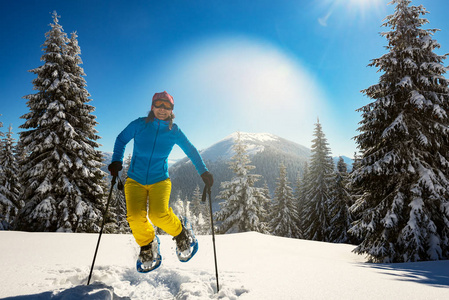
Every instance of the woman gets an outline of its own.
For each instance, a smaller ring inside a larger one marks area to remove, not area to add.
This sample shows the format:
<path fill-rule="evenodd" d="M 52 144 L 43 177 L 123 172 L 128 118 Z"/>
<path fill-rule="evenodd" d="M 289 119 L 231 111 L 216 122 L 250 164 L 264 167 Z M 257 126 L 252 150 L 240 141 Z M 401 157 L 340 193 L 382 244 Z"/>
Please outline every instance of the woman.
<path fill-rule="evenodd" d="M 176 124 L 173 123 L 174 116 L 173 112 L 174 104 L 173 97 L 165 91 L 153 95 L 151 110 L 148 116 L 136 119 L 127 126 L 118 136 L 115 143 L 112 161 L 108 168 L 112 176 L 118 176 L 118 172 L 122 169 L 122 163 L 126 144 L 134 138 L 134 146 L 132 158 L 128 173 L 128 178 L 125 184 L 125 194 L 127 210 L 127 218 L 134 237 L 137 243 L 141 248 L 139 259 L 143 264 L 150 267 L 157 254 L 158 243 L 153 226 L 148 221 L 147 215 L 152 223 L 174 237 L 179 253 L 190 250 L 191 234 L 169 206 L 169 201 L 171 190 L 171 183 L 168 172 L 167 159 L 174 145 L 178 144 L 193 163 L 197 171 L 201 176 L 206 185 L 213 186 L 213 176 L 208 171 L 199 153 Z"/>

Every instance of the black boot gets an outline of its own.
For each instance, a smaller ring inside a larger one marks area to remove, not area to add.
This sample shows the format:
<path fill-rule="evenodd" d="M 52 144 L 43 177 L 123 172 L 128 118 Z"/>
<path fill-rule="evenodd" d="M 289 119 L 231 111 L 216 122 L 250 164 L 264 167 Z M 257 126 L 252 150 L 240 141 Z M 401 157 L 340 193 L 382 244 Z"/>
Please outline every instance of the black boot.
<path fill-rule="evenodd" d="M 154 240 L 145 246 L 142 246 L 140 251 L 139 258 L 142 263 L 143 264 L 152 262 L 153 260 L 154 255 L 153 254 L 153 244 Z"/>
<path fill-rule="evenodd" d="M 177 247 L 178 252 L 183 252 L 190 249 L 190 234 L 183 224 L 182 225 L 182 229 L 181 233 L 173 238 L 173 240 L 175 240 Z"/>
<path fill-rule="evenodd" d="M 192 230 L 191 226 L 186 219 L 181 219 L 182 229 L 181 233 L 173 238 L 176 242 L 176 254 L 178 258 L 181 262 L 187 262 L 197 253 L 198 249 L 198 242 Z"/>
<path fill-rule="evenodd" d="M 159 239 L 156 235 L 152 242 L 145 246 L 142 246 L 140 252 L 136 265 L 137 271 L 141 273 L 147 273 L 152 271 L 158 268 L 161 264 L 162 258 L 159 247 L 160 243 Z"/>

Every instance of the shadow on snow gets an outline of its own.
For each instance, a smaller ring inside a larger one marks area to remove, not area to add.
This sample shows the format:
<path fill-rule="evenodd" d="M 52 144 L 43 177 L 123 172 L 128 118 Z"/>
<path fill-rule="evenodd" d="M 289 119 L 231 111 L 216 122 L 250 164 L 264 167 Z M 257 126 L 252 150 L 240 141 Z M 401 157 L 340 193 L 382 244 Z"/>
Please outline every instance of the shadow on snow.
<path fill-rule="evenodd" d="M 81 300 L 85 299 L 94 300 L 107 300 L 105 299 L 122 300 L 129 299 L 131 298 L 118 296 L 113 292 L 113 288 L 102 283 L 97 282 L 87 286 L 78 286 L 71 288 L 63 290 L 57 291 L 53 291 L 45 292 L 38 294 L 25 295 L 3 298 L 3 300 L 45 300 L 49 299 L 56 300 L 73 300 L 77 299 Z"/>
<path fill-rule="evenodd" d="M 440 261 L 404 263 L 380 264 L 361 264 L 364 267 L 380 270 L 381 273 L 396 277 L 395 279 L 399 281 L 406 281 L 415 282 L 432 286 L 445 288 L 449 287 L 449 260 L 440 260 Z"/>

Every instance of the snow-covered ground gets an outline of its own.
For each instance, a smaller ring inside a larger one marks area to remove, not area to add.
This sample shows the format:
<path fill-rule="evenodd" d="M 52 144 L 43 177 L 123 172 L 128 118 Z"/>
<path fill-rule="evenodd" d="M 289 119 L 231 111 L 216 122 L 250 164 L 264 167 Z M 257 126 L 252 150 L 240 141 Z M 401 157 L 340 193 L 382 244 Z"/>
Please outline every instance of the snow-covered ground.
<path fill-rule="evenodd" d="M 131 235 L 103 235 L 91 283 L 86 286 L 98 234 L 33 233 L 0 231 L 0 298 L 15 299 L 268 299 L 442 299 L 449 300 L 449 261 L 442 261 L 400 264 L 370 264 L 351 252 L 354 246 L 342 244 L 333 244 L 268 236 L 256 233 L 247 233 L 216 236 L 220 290 L 216 294 L 216 285 L 212 241 L 210 236 L 199 236 L 200 249 L 197 255 L 188 263 L 179 262 L 174 253 L 174 243 L 169 236 L 161 236 L 162 267 L 149 274 L 137 274 L 134 266 L 138 250 Z"/>

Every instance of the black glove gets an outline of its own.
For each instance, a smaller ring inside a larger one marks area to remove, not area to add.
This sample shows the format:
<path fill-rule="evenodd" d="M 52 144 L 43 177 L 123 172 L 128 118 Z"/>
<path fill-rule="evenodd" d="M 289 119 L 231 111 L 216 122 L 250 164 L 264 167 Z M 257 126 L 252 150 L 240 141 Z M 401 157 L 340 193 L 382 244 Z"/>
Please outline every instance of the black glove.
<path fill-rule="evenodd" d="M 206 186 L 212 187 L 214 182 L 213 175 L 209 172 L 207 171 L 202 174 L 201 173 L 201 177 Z"/>
<path fill-rule="evenodd" d="M 108 166 L 108 170 L 109 170 L 111 175 L 116 177 L 118 176 L 118 172 L 123 169 L 122 164 L 122 162 L 118 161 L 114 161 Z"/>

